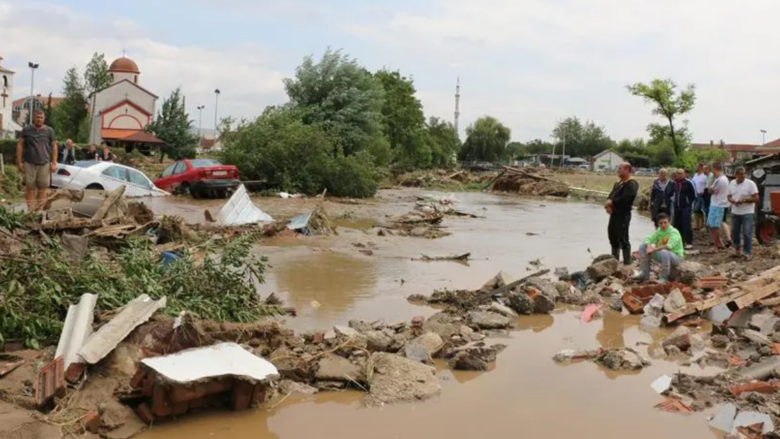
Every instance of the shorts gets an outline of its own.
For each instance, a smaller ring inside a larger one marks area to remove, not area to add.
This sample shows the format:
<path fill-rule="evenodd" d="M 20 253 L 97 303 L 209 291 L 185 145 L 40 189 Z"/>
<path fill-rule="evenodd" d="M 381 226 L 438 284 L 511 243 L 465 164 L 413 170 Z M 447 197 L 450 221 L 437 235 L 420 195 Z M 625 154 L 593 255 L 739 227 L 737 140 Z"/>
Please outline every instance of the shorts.
<path fill-rule="evenodd" d="M 49 164 L 36 165 L 28 163 L 24 163 L 25 173 L 25 181 L 26 189 L 30 190 L 39 189 L 46 189 L 50 186 L 51 176 Z"/>
<path fill-rule="evenodd" d="M 724 221 L 726 209 L 722 207 L 710 206 L 709 211 L 706 222 L 706 226 L 709 228 L 719 228 Z"/>
<path fill-rule="evenodd" d="M 703 195 L 697 195 L 693 205 L 693 212 L 696 213 L 704 212 L 704 200 Z"/>

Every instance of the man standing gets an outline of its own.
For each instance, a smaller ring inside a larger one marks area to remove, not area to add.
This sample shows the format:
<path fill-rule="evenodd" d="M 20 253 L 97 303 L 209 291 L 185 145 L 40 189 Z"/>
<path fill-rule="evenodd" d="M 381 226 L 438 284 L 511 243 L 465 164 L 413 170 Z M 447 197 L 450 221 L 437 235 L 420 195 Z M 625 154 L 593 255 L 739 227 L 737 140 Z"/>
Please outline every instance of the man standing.
<path fill-rule="evenodd" d="M 620 252 L 622 250 L 624 264 L 629 265 L 632 259 L 630 242 L 629 237 L 629 229 L 633 204 L 639 189 L 638 182 L 631 178 L 632 169 L 630 163 L 621 163 L 617 168 L 620 181 L 615 184 L 609 196 L 608 200 L 605 204 L 605 208 L 610 217 L 608 228 L 608 235 L 611 246 L 613 257 L 619 260 Z"/>
<path fill-rule="evenodd" d="M 729 183 L 727 198 L 731 205 L 731 217 L 732 239 L 735 250 L 734 257 L 743 257 L 748 261 L 752 256 L 752 236 L 755 208 L 755 204 L 758 200 L 758 189 L 755 183 L 751 180 L 745 178 L 745 167 L 738 167 L 735 173 L 735 179 Z M 741 238 L 744 238 L 744 254 L 742 247 Z"/>
<path fill-rule="evenodd" d="M 57 144 L 54 132 L 51 127 L 44 125 L 45 116 L 43 111 L 35 110 L 33 120 L 33 125 L 28 125 L 24 127 L 17 145 L 16 156 L 17 167 L 25 175 L 26 193 L 26 201 L 29 212 L 42 209 L 45 202 L 51 178 L 50 174 L 57 168 Z"/>
<path fill-rule="evenodd" d="M 673 220 L 674 226 L 681 234 L 687 250 L 693 248 L 693 234 L 691 222 L 692 220 L 692 208 L 696 199 L 696 195 L 694 185 L 690 180 L 685 178 L 685 172 L 682 168 L 676 171 L 674 191 L 674 215 Z"/>
<path fill-rule="evenodd" d="M 659 177 L 654 182 L 651 191 L 650 201 L 651 205 L 651 218 L 656 226 L 657 228 L 658 224 L 657 218 L 659 214 L 664 213 L 668 215 L 671 213 L 670 209 L 672 205 L 673 184 L 670 184 L 670 181 L 668 177 L 668 170 L 664 168 L 659 170 Z"/>
<path fill-rule="evenodd" d="M 659 282 L 662 284 L 667 283 L 672 266 L 680 265 L 684 257 L 684 251 L 682 238 L 678 230 L 671 226 L 669 217 L 665 214 L 659 214 L 658 219 L 658 229 L 646 239 L 639 249 L 640 261 L 640 272 L 634 275 L 632 279 L 641 281 L 649 279 L 650 269 L 650 259 L 660 262 L 662 267 Z"/>
<path fill-rule="evenodd" d="M 694 186 L 696 197 L 693 208 L 694 218 L 694 229 L 697 230 L 701 229 L 704 225 L 705 216 L 704 215 L 704 201 L 705 191 L 707 187 L 707 175 L 704 171 L 704 165 L 700 162 L 697 166 L 696 173 L 692 180 Z"/>
<path fill-rule="evenodd" d="M 71 164 L 75 161 L 73 147 L 73 143 L 71 139 L 67 139 L 64 146 L 60 149 L 59 147 L 58 163 L 67 164 Z"/>
<path fill-rule="evenodd" d="M 706 224 L 709 230 L 710 239 L 713 245 L 720 251 L 725 248 L 721 238 L 721 230 L 724 224 L 724 219 L 726 210 L 729 206 L 728 194 L 729 188 L 729 183 L 727 177 L 723 175 L 721 163 L 715 162 L 712 167 L 713 171 L 713 180 L 708 189 L 711 197 Z"/>

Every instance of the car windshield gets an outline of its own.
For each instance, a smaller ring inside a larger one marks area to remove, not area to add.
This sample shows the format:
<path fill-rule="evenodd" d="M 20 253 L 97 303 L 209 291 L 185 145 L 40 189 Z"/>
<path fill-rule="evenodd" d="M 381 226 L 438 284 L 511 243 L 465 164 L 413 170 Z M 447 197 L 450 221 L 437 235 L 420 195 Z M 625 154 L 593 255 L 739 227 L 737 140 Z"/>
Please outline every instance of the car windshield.
<path fill-rule="evenodd" d="M 220 166 L 220 163 L 215 160 L 207 159 L 198 159 L 194 160 L 191 160 L 190 163 L 193 168 L 201 168 L 215 166 Z"/>
<path fill-rule="evenodd" d="M 100 163 L 101 162 L 96 161 L 88 160 L 86 161 L 79 161 L 74 163 L 73 166 L 79 167 L 82 168 L 88 168 L 96 165 Z"/>

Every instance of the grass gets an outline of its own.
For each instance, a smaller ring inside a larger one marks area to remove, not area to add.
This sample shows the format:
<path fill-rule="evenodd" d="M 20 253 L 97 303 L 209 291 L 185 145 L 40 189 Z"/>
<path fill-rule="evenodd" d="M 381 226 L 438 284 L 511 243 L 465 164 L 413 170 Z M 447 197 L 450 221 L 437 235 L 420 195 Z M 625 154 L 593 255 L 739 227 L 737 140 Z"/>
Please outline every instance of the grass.
<path fill-rule="evenodd" d="M 618 181 L 618 177 L 613 174 L 600 174 L 589 172 L 565 173 L 556 173 L 551 177 L 557 180 L 565 183 L 571 186 L 583 188 L 597 191 L 610 192 L 614 184 Z M 643 192 L 651 187 L 655 177 L 635 176 L 634 179 L 638 181 L 640 188 L 639 193 Z"/>

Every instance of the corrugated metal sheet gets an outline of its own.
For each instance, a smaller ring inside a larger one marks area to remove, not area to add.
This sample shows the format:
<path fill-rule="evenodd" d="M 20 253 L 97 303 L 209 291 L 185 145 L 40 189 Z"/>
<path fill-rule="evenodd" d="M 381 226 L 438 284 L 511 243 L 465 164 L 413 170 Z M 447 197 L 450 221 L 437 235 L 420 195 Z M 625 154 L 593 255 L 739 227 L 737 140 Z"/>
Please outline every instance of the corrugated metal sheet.
<path fill-rule="evenodd" d="M 293 230 L 298 230 L 303 229 L 307 227 L 311 217 L 313 213 L 313 211 L 306 214 L 302 215 L 292 218 L 287 226 L 288 229 Z"/>
<path fill-rule="evenodd" d="M 118 344 L 127 337 L 133 329 L 145 322 L 159 309 L 166 305 L 166 297 L 154 302 L 148 295 L 143 294 L 130 302 L 108 323 L 91 336 L 79 352 L 80 356 L 89 364 L 95 364 L 115 349 Z"/>
<path fill-rule="evenodd" d="M 271 217 L 253 204 L 248 194 L 244 185 L 241 185 L 229 200 L 223 207 L 218 214 L 217 221 L 220 225 L 227 226 L 232 226 L 248 224 L 270 222 L 274 220 Z"/>
<path fill-rule="evenodd" d="M 78 353 L 92 333 L 92 326 L 94 314 L 94 310 L 98 296 L 94 294 L 85 293 L 81 297 L 78 305 L 70 305 L 56 351 L 55 357 L 62 357 L 64 362 L 64 368 L 67 370 L 72 363 L 81 363 L 84 361 L 78 355 Z"/>
<path fill-rule="evenodd" d="M 184 351 L 167 356 L 143 359 L 142 364 L 156 371 L 158 375 L 176 383 L 186 383 L 226 376 L 230 376 L 260 381 L 278 377 L 278 371 L 272 363 L 251 353 L 235 343 L 222 343 L 216 345 Z"/>

